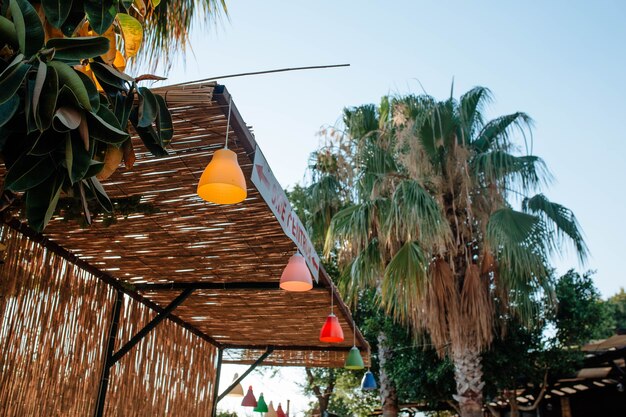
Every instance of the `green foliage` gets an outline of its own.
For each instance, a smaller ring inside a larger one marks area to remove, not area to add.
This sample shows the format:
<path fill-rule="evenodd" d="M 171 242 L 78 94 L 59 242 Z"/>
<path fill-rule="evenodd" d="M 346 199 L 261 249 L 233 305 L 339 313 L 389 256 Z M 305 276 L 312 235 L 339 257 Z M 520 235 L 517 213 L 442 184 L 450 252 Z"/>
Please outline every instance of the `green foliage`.
<path fill-rule="evenodd" d="M 554 320 L 557 331 L 557 338 L 560 345 L 564 347 L 570 347 L 583 345 L 595 339 L 603 339 L 613 334 L 615 326 L 610 306 L 601 300 L 600 295 L 592 280 L 593 272 L 587 272 L 582 275 L 571 269 L 557 281 L 555 289 L 558 305 Z"/>
<path fill-rule="evenodd" d="M 626 329 L 626 293 L 622 287 L 619 292 L 609 298 L 607 301 L 608 306 L 612 309 L 612 315 L 616 325 L 616 329 Z"/>
<path fill-rule="evenodd" d="M 48 0 L 42 2 L 42 18 L 33 5 L 25 0 L 11 0 L 5 15 L 0 18 L 0 74 L 0 150 L 6 166 L 5 190 L 24 193 L 25 210 L 30 226 L 41 232 L 50 219 L 61 195 L 78 195 L 84 208 L 88 199 L 99 202 L 106 209 L 111 209 L 111 203 L 96 178 L 108 163 L 106 154 L 123 148 L 132 150 L 128 128 L 129 119 L 151 152 L 157 156 L 167 155 L 165 148 L 172 139 L 172 121 L 164 99 L 137 85 L 137 81 L 114 67 L 105 55 L 116 54 L 115 36 L 87 36 L 90 29 L 101 35 L 110 31 L 118 13 L 127 11 L 122 1 L 76 1 Z M 45 27 L 41 18 L 54 28 L 62 28 L 66 36 Z M 116 169 L 116 165 L 107 167 L 108 175 Z"/>

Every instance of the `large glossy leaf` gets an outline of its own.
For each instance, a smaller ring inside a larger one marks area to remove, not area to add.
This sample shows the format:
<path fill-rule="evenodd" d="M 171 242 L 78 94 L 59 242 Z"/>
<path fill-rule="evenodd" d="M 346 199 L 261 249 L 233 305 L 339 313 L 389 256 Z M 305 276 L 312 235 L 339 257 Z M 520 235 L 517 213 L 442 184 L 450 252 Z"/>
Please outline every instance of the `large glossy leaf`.
<path fill-rule="evenodd" d="M 98 180 L 94 177 L 90 177 L 87 181 L 91 192 L 93 193 L 100 204 L 105 211 L 110 212 L 113 210 L 113 206 L 109 198 L 104 189 Z"/>
<path fill-rule="evenodd" d="M 45 80 L 43 84 L 37 108 L 36 119 L 38 126 L 43 130 L 47 129 L 50 127 L 56 107 L 57 99 L 59 93 L 58 76 L 56 72 L 51 66 L 47 68 Z"/>
<path fill-rule="evenodd" d="M 140 22 L 129 14 L 119 13 L 117 18 L 121 28 L 124 41 L 124 50 L 126 58 L 128 58 L 136 56 L 141 46 L 143 38 L 143 27 Z"/>
<path fill-rule="evenodd" d="M 144 87 L 138 87 L 139 99 L 138 119 L 138 123 L 137 123 L 139 127 L 147 127 L 151 125 L 155 120 L 158 114 L 159 108 L 157 100 L 155 96 L 148 88 Z"/>
<path fill-rule="evenodd" d="M 97 89 L 91 78 L 85 74 L 79 71 L 77 73 L 81 79 L 83 83 L 88 94 L 89 100 L 93 109 L 99 108 L 100 104 L 100 94 Z"/>
<path fill-rule="evenodd" d="M 19 62 L 18 64 L 5 70 L 0 77 L 0 104 L 5 102 L 11 98 L 15 94 L 22 84 L 27 74 L 31 67 L 31 65 L 24 62 Z"/>
<path fill-rule="evenodd" d="M 66 140 L 65 158 L 66 166 L 70 180 L 74 184 L 83 179 L 91 165 L 91 155 L 85 148 L 81 138 L 77 137 L 74 135 L 69 135 Z"/>
<path fill-rule="evenodd" d="M 44 62 L 39 60 L 35 82 L 34 86 L 32 99 L 33 103 L 32 110 L 35 117 L 37 114 L 39 103 L 40 98 L 46 78 L 47 66 Z"/>
<path fill-rule="evenodd" d="M 64 174 L 57 172 L 35 187 L 29 190 L 26 194 L 26 214 L 30 227 L 41 233 L 52 217 L 56 208 L 60 194 L 64 179 Z"/>
<path fill-rule="evenodd" d="M 87 110 L 91 110 L 92 108 L 87 90 L 80 77 L 75 70 L 66 64 L 58 61 L 52 61 L 47 64 L 54 68 L 57 72 L 59 79 L 59 87 L 67 86 L 75 96 L 80 104 Z"/>
<path fill-rule="evenodd" d="M 72 8 L 72 0 L 41 0 L 42 5 L 47 19 L 55 28 L 60 28 L 67 18 Z"/>
<path fill-rule="evenodd" d="M 57 109 L 54 115 L 53 120 L 53 126 L 56 131 L 61 132 L 77 129 L 79 127 L 81 120 L 81 112 L 75 108 L 68 106 L 62 106 Z"/>
<path fill-rule="evenodd" d="M 90 25 L 97 34 L 104 34 L 112 24 L 117 14 L 117 8 L 114 4 L 114 0 L 85 0 L 84 7 L 87 14 Z"/>
<path fill-rule="evenodd" d="M 92 62 L 90 65 L 91 68 L 99 82 L 108 84 L 117 88 L 122 89 L 126 89 L 126 82 L 134 82 L 133 78 L 117 70 L 111 66 L 104 64 L 100 62 Z"/>
<path fill-rule="evenodd" d="M 85 17 L 85 12 L 84 7 L 83 0 L 71 0 L 71 9 L 66 19 L 63 23 L 60 28 L 65 36 L 71 37 L 74 33 Z"/>
<path fill-rule="evenodd" d="M 3 43 L 7 43 L 12 46 L 17 47 L 18 45 L 18 41 L 16 29 L 14 23 L 5 17 L 0 15 L 0 39 Z"/>
<path fill-rule="evenodd" d="M 79 60 L 97 57 L 107 52 L 109 48 L 109 39 L 102 36 L 95 36 L 93 37 L 54 38 L 51 38 L 46 44 L 46 48 L 54 48 L 55 50 L 54 58 L 60 60 Z"/>
<path fill-rule="evenodd" d="M 12 119 L 18 109 L 20 101 L 18 95 L 13 95 L 10 99 L 1 104 L 0 105 L 0 127 L 4 126 L 8 122 Z"/>
<path fill-rule="evenodd" d="M 29 152 L 30 155 L 39 156 L 43 156 L 51 153 L 62 147 L 65 143 L 67 137 L 69 137 L 69 132 L 58 132 L 52 129 L 48 129 L 41 133 L 37 139 L 33 146 Z"/>
<path fill-rule="evenodd" d="M 118 121 L 115 116 L 109 109 L 104 106 L 101 106 L 97 114 L 91 112 L 87 114 L 87 118 L 90 135 L 93 138 L 102 142 L 110 144 L 118 145 L 124 142 L 129 136 L 129 134 L 121 129 Z"/>
<path fill-rule="evenodd" d="M 5 178 L 5 189 L 15 192 L 25 191 L 39 185 L 49 177 L 55 169 L 56 165 L 50 156 L 39 156 L 24 154 L 15 161 L 8 171 Z"/>
<path fill-rule="evenodd" d="M 27 0 L 10 0 L 10 7 L 11 13 L 15 26 L 19 48 L 28 58 L 38 52 L 43 46 L 45 38 L 44 30 L 36 10 Z"/>
<path fill-rule="evenodd" d="M 115 97 L 114 102 L 114 113 L 121 127 L 125 130 L 128 124 L 128 122 L 133 105 L 134 101 L 134 93 L 129 93 L 128 95 L 124 95 L 120 92 L 118 92 Z"/>
<path fill-rule="evenodd" d="M 156 93 L 155 97 L 158 103 L 159 111 L 157 121 L 157 125 L 158 133 L 161 139 L 161 143 L 165 146 L 169 144 L 173 136 L 173 125 L 171 115 L 168 108 L 164 98 Z"/>
<path fill-rule="evenodd" d="M 26 130 L 28 134 L 35 132 L 39 129 L 36 123 L 35 118 L 33 99 L 35 87 L 35 81 L 36 73 L 30 71 L 26 78 L 26 94 L 24 98 L 24 112 L 26 120 Z"/>
<path fill-rule="evenodd" d="M 131 114 L 129 119 L 135 130 L 142 140 L 142 141 L 146 147 L 154 156 L 159 157 L 168 156 L 168 151 L 161 146 L 161 141 L 155 128 L 151 125 L 147 127 L 142 127 L 138 126 L 138 111 L 136 107 L 132 109 Z"/>

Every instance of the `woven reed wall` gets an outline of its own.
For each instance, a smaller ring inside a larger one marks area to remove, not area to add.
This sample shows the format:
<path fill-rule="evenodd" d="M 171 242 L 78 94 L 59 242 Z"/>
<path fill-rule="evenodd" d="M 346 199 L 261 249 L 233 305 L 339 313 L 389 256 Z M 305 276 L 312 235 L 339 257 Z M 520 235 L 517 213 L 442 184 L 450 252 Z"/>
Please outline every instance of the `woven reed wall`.
<path fill-rule="evenodd" d="M 106 416 L 132 417 L 137 416 L 169 416 L 202 417 L 211 415 L 217 360 L 217 349 L 212 345 L 172 322 L 166 320 L 159 325 L 112 368 L 107 401 Z M 116 351 L 154 317 L 154 312 L 142 304 L 126 297 L 122 312 L 123 320 L 120 324 L 116 342 Z"/>
<path fill-rule="evenodd" d="M 0 241 L 7 245 L 4 264 L 0 266 L 0 415 L 5 417 L 40 416 L 93 416 L 103 358 L 104 335 L 108 328 L 114 292 L 104 284 L 89 274 L 44 249 L 39 245 L 7 227 L 0 227 Z"/>
<path fill-rule="evenodd" d="M 103 282 L 6 226 L 0 226 L 0 242 L 7 245 L 0 271 L 0 417 L 42 416 L 92 416 L 95 410 L 108 333 L 116 292 Z M 210 416 L 217 355 L 216 348 L 166 319 L 112 368 L 106 405 L 105 416 L 143 417 L 181 415 L 188 417 Z M 156 314 L 142 304 L 126 296 L 121 315 L 116 349 L 128 340 Z"/>

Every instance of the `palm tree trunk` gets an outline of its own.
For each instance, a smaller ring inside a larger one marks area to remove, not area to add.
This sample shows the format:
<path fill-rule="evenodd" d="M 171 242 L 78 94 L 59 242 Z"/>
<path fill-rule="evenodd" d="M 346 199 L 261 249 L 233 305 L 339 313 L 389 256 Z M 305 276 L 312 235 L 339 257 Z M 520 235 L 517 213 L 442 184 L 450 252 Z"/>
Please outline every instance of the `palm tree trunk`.
<path fill-rule="evenodd" d="M 454 371 L 457 388 L 457 393 L 454 397 L 459 404 L 459 408 L 461 412 L 461 417 L 483 417 L 483 403 L 482 390 L 484 385 L 480 351 L 476 348 L 455 348 L 453 345 L 452 352 L 452 358 L 454 366 Z"/>
<path fill-rule="evenodd" d="M 386 363 L 391 360 L 393 353 L 387 343 L 387 338 L 384 332 L 380 331 L 377 338 L 378 342 L 378 351 L 380 371 L 380 392 L 382 403 L 382 417 L 397 417 L 399 412 L 397 393 L 396 388 L 393 382 L 390 378 L 385 369 Z"/>

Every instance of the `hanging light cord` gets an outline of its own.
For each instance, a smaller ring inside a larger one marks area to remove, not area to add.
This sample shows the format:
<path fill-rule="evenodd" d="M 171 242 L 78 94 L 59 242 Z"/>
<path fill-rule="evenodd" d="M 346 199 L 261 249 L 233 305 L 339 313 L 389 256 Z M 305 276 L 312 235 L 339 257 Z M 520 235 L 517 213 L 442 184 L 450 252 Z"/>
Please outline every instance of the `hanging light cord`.
<path fill-rule="evenodd" d="M 331 314 L 334 314 L 334 286 L 331 281 Z"/>
<path fill-rule="evenodd" d="M 227 122 L 225 140 L 225 149 L 228 149 L 228 143 L 230 127 L 231 110 L 232 106 L 232 97 L 229 97 L 229 104 L 228 109 Z"/>

